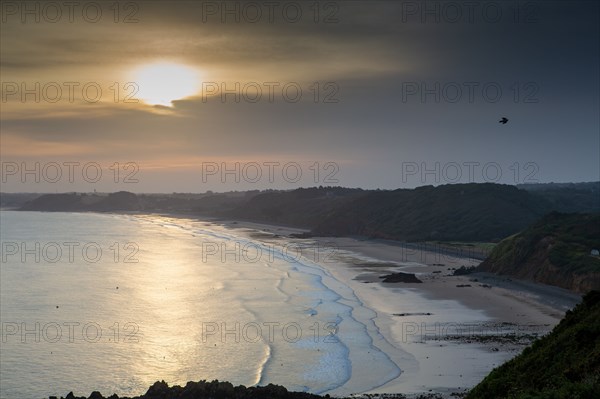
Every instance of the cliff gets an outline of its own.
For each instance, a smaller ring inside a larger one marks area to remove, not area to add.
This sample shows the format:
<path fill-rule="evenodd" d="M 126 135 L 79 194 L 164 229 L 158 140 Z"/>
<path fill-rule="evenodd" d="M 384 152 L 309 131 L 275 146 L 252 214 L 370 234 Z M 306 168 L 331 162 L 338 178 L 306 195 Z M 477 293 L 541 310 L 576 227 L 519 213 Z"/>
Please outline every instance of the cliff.
<path fill-rule="evenodd" d="M 600 289 L 600 257 L 592 255 L 591 250 L 600 249 L 600 214 L 565 214 L 553 212 L 519 233 L 505 239 L 494 248 L 486 260 L 479 265 L 478 270 L 500 274 L 513 276 L 517 278 L 531 280 L 546 284 L 558 286 L 582 293 L 595 289 Z"/>

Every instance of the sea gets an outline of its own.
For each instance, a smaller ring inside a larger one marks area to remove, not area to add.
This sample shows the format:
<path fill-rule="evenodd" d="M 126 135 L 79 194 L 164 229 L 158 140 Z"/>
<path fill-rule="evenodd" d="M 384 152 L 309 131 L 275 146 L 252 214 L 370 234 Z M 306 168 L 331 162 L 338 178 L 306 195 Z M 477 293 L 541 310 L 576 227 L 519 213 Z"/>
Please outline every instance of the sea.
<path fill-rule="evenodd" d="M 70 391 L 85 397 L 95 390 L 107 395 L 131 396 L 143 394 L 156 380 L 184 386 L 187 381 L 218 380 L 249 386 L 276 383 L 292 390 L 343 395 L 372 390 L 398 377 L 403 369 L 389 354 L 401 350 L 385 340 L 374 322 L 375 312 L 360 301 L 351 288 L 329 271 L 334 267 L 344 267 L 343 261 L 303 241 L 283 235 L 272 234 L 190 218 L 159 215 L 79 213 L 50 213 L 1 210 L 0 215 L 1 260 L 0 269 L 0 317 L 2 325 L 0 364 L 0 398 L 46 398 L 51 395 L 64 396 Z"/>

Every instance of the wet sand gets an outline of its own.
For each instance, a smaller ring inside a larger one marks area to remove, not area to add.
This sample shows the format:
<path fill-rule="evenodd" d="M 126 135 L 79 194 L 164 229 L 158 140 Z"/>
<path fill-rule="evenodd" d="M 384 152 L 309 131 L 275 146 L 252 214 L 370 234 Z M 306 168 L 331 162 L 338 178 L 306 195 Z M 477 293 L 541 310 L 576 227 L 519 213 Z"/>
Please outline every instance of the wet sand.
<path fill-rule="evenodd" d="M 343 237 L 313 237 L 296 241 L 315 248 L 311 255 L 328 269 L 331 274 L 351 287 L 364 304 L 376 312 L 375 322 L 386 340 L 412 357 L 410 362 L 405 357 L 394 359 L 404 371 L 399 377 L 369 393 L 412 393 L 435 392 L 447 395 L 457 392 L 462 392 L 475 385 L 495 367 L 518 354 L 536 337 L 546 334 L 560 321 L 566 311 L 579 302 L 581 296 L 564 289 L 483 273 L 454 276 L 452 272 L 462 266 L 469 267 L 478 265 L 482 260 L 471 257 L 458 257 L 450 255 L 448 251 L 385 241 Z M 307 233 L 301 229 L 246 222 L 217 222 L 229 227 L 246 229 L 255 239 L 272 241 L 295 234 Z M 413 274 L 423 283 L 382 283 L 382 276 L 400 272 Z"/>

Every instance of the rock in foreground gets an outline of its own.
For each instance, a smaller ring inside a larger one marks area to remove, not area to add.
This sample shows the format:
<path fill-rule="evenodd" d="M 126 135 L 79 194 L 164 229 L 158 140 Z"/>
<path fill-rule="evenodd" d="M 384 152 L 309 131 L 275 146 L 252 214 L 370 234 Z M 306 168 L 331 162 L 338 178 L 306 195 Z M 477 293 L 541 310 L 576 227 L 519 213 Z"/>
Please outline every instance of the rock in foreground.
<path fill-rule="evenodd" d="M 170 387 L 165 381 L 155 382 L 144 395 L 138 396 L 132 398 L 126 397 L 120 397 L 115 394 L 105 398 L 100 392 L 95 391 L 87 398 L 74 396 L 72 392 L 67 395 L 64 399 L 255 399 L 263 398 L 282 399 L 318 399 L 323 397 L 303 392 L 290 392 L 284 387 L 272 384 L 262 387 L 246 387 L 242 385 L 234 387 L 231 383 L 216 380 L 211 382 L 204 381 L 194 382 L 189 382 L 183 387 L 177 385 Z"/>
<path fill-rule="evenodd" d="M 220 382 L 216 380 L 211 382 L 204 381 L 194 382 L 188 382 L 185 387 L 177 386 L 170 387 L 164 381 L 156 382 L 152 385 L 144 395 L 131 398 L 127 397 L 120 397 L 115 394 L 105 398 L 101 393 L 94 391 L 88 398 L 74 396 L 72 392 L 62 399 L 315 399 L 330 398 L 329 395 L 322 396 L 301 392 L 291 392 L 282 386 L 270 384 L 263 387 L 251 387 L 247 388 L 243 385 L 235 387 L 230 382 Z M 442 399 L 441 395 L 433 393 L 412 395 L 410 399 Z M 375 394 L 374 396 L 382 399 L 407 399 L 407 396 L 400 394 Z M 373 395 L 366 394 L 361 396 L 352 396 L 352 399 L 371 399 Z M 57 399 L 51 395 L 49 399 Z M 351 399 L 349 398 L 339 398 L 342 399 Z"/>

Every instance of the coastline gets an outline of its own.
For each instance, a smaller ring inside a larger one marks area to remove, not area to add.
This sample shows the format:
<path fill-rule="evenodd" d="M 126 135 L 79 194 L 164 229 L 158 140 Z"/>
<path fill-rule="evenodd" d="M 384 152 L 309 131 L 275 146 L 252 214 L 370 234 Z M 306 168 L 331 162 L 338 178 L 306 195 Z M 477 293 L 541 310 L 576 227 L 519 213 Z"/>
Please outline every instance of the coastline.
<path fill-rule="evenodd" d="M 166 217 L 192 219 L 234 230 L 255 240 L 273 243 L 293 242 L 315 247 L 322 251 L 317 254 L 327 256 L 318 263 L 337 280 L 347 285 L 360 302 L 376 314 L 369 319 L 376 325 L 373 336 L 382 335 L 373 342 L 402 368 L 402 373 L 387 383 L 365 393 L 399 393 L 413 395 L 433 393 L 451 397 L 453 393 L 462 393 L 476 384 L 495 367 L 519 353 L 534 337 L 547 333 L 560 321 L 565 311 L 578 301 L 579 295 L 554 287 L 479 273 L 463 276 L 452 276 L 453 269 L 479 264 L 479 259 L 453 257 L 442 251 L 436 252 L 395 243 L 391 245 L 380 240 L 344 237 L 322 237 L 300 238 L 289 235 L 307 233 L 306 229 L 244 221 L 232 221 L 187 214 L 153 213 Z M 423 283 L 385 283 L 380 280 L 382 276 L 397 272 L 411 273 L 418 277 Z M 360 366 L 352 377 L 354 386 L 361 386 Z M 142 212 L 111 213 L 119 215 L 150 215 Z M 385 351 L 386 344 L 391 344 L 396 350 Z M 354 364 L 359 364 L 361 359 L 354 359 Z M 342 395 L 332 390 L 331 395 Z"/>
<path fill-rule="evenodd" d="M 493 369 L 518 354 L 537 337 L 547 334 L 562 318 L 565 312 L 577 304 L 582 296 L 561 288 L 484 273 L 454 276 L 452 272 L 462 266 L 477 266 L 482 259 L 455 256 L 444 250 L 434 251 L 425 246 L 349 237 L 311 237 L 291 239 L 314 245 L 328 254 L 334 253 L 335 262 L 324 262 L 329 272 L 350 287 L 363 303 L 377 314 L 374 320 L 385 340 L 414 357 L 414 362 L 406 363 L 406 357 L 391 359 L 404 366 L 402 374 L 386 384 L 365 394 L 399 393 L 411 395 L 433 393 L 448 397 L 462 394 L 475 385 Z M 280 236 L 287 238 L 292 234 L 307 233 L 306 229 L 242 221 L 211 220 L 212 222 L 232 229 L 254 230 L 252 238 L 273 240 Z M 385 283 L 380 280 L 382 276 L 397 272 L 412 273 L 423 283 Z M 419 304 L 408 308 L 405 303 Z"/>
<path fill-rule="evenodd" d="M 320 248 L 331 247 L 326 256 L 353 253 L 365 258 L 364 262 L 357 258 L 348 260 L 357 274 L 368 280 L 381 275 L 399 271 L 417 274 L 422 279 L 424 284 L 418 285 L 407 283 L 401 285 L 393 283 L 378 283 L 389 288 L 408 288 L 421 290 L 432 299 L 455 299 L 475 309 L 481 308 L 486 303 L 481 299 L 499 300 L 503 302 L 501 306 L 485 309 L 492 317 L 517 322 L 523 317 L 509 311 L 516 305 L 525 305 L 533 308 L 530 316 L 536 317 L 539 322 L 557 321 L 580 300 L 581 295 L 562 288 L 509 277 L 480 272 L 463 275 L 452 275 L 453 270 L 463 266 L 469 267 L 478 265 L 482 259 L 478 256 L 457 256 L 443 249 L 432 248 L 425 245 L 359 237 L 315 237 L 306 238 L 293 238 L 300 241 L 317 243 Z M 292 235 L 308 233 L 307 229 L 287 226 L 245 221 L 234 221 L 215 218 L 211 219 L 204 220 L 233 229 L 257 230 L 254 238 L 276 238 L 280 236 L 288 238 Z M 454 289 L 459 284 L 471 285 L 472 290 Z M 189 218 L 193 215 L 164 214 L 165 216 Z M 491 285 L 495 290 L 484 288 L 483 284 Z M 395 263 L 413 263 L 413 265 L 395 265 Z M 474 277 L 479 281 L 473 282 Z"/>

